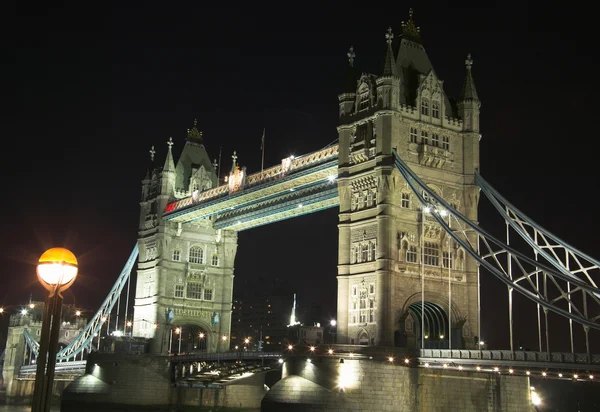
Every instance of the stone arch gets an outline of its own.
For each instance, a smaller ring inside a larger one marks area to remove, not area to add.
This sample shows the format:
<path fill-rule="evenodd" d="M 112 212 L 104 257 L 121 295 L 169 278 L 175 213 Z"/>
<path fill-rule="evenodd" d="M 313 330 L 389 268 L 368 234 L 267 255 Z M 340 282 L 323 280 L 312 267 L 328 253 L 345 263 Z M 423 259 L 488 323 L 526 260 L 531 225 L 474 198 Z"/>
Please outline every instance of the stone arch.
<path fill-rule="evenodd" d="M 368 332 L 365 328 L 361 328 L 357 331 L 356 336 L 356 343 L 359 345 L 370 345 L 371 339 L 370 335 Z"/>
<path fill-rule="evenodd" d="M 421 348 L 422 335 L 426 337 L 424 346 L 431 348 L 447 348 L 449 344 L 449 339 L 453 338 L 453 348 L 457 348 L 456 339 L 462 337 L 462 330 L 465 320 L 455 302 L 452 303 L 450 323 L 448 319 L 448 304 L 447 297 L 436 293 L 427 292 L 422 315 L 421 310 L 421 293 L 416 293 L 408 298 L 399 313 L 397 327 L 395 334 L 395 345 L 410 348 Z M 421 325 L 423 316 L 425 325 Z M 423 335 L 421 331 L 422 326 L 424 330 Z"/>
<path fill-rule="evenodd" d="M 217 351 L 219 347 L 219 343 L 220 333 L 211 326 L 209 321 L 203 319 L 187 317 L 179 317 L 174 319 L 171 330 L 172 338 L 167 337 L 167 344 L 171 343 L 169 350 L 173 353 L 179 353 L 179 337 L 176 332 L 176 328 L 181 328 L 181 353 L 198 352 L 207 352 L 212 353 Z M 203 336 L 199 336 L 202 332 Z"/>

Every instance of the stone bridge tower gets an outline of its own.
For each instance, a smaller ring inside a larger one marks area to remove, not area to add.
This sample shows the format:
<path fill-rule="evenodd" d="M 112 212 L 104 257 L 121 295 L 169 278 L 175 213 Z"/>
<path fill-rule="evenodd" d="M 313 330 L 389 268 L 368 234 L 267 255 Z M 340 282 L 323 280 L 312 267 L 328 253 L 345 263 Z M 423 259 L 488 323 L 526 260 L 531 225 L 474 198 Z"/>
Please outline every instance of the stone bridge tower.
<path fill-rule="evenodd" d="M 139 260 L 135 298 L 133 335 L 151 339 L 151 353 L 179 352 L 179 336 L 173 334 L 173 330 L 179 328 L 185 341 L 181 349 L 183 353 L 191 350 L 226 351 L 229 347 L 234 263 L 237 247 L 237 232 L 214 229 L 212 219 L 198 220 L 184 225 L 163 220 L 162 214 L 170 201 L 189 196 L 197 196 L 200 192 L 217 186 L 216 161 L 212 164 L 203 143 L 202 133 L 197 130 L 196 121 L 188 134 L 177 165 L 174 161 L 172 151 L 173 141 L 169 139 L 167 156 L 162 170 L 154 167 L 154 148 L 150 150 L 151 163 L 142 184 L 142 198 L 140 204 L 139 243 Z"/>
<path fill-rule="evenodd" d="M 392 149 L 396 150 L 401 158 L 435 191 L 471 220 L 477 221 L 478 193 L 474 184 L 474 172 L 479 166 L 479 101 L 471 73 L 472 59 L 466 61 L 466 79 L 457 104 L 448 97 L 425 51 L 418 28 L 414 23 L 411 10 L 409 22 L 403 23 L 399 47 L 394 47 L 394 37 L 391 28 L 386 35 L 387 47 L 381 75 L 367 74 L 355 75 L 355 52 L 350 48 L 347 87 L 339 97 L 340 116 L 339 135 L 339 190 L 340 198 L 338 276 L 338 343 L 420 348 L 423 335 L 425 347 L 448 348 L 473 347 L 478 333 L 478 279 L 476 263 L 450 239 L 421 205 L 393 164 Z M 424 326 L 421 330 L 421 285 L 425 289 Z M 449 311 L 449 278 L 451 285 L 452 304 Z"/>

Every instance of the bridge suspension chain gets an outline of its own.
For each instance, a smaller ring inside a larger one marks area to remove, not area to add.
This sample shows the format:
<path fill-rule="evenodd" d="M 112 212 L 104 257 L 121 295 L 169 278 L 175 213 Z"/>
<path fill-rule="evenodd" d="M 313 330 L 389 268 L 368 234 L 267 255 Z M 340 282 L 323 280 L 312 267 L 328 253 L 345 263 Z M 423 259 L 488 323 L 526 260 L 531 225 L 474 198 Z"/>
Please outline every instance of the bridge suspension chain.
<path fill-rule="evenodd" d="M 93 339 L 97 334 L 99 338 L 100 330 L 104 323 L 108 321 L 108 316 L 110 315 L 115 304 L 118 300 L 125 285 L 129 280 L 131 271 L 136 261 L 138 254 L 138 245 L 136 244 L 131 253 L 125 265 L 111 290 L 99 309 L 79 335 L 67 346 L 57 353 L 57 361 L 67 361 L 74 358 L 84 350 L 89 350 Z M 29 333 L 25 328 L 24 333 L 25 340 L 29 348 L 37 357 L 39 352 L 39 344 Z"/>
<path fill-rule="evenodd" d="M 590 270 L 595 269 L 590 266 L 581 266 L 574 271 L 570 271 L 564 266 L 558 268 L 556 263 L 541 261 L 526 255 L 493 236 L 456 210 L 447 202 L 425 184 L 394 152 L 395 165 L 425 210 L 430 209 L 430 215 L 455 242 L 477 261 L 479 265 L 505 284 L 511 290 L 515 290 L 544 309 L 558 314 L 587 328 L 600 330 L 600 316 L 589 315 L 600 311 L 600 291 L 589 275 Z M 573 261 L 595 261 L 573 248 L 568 248 Z M 546 281 L 541 287 L 534 279 L 540 273 L 555 286 L 556 290 L 548 290 Z M 516 276 L 499 260 L 504 254 L 512 264 L 518 275 Z M 532 247 L 534 252 L 542 256 L 541 252 L 552 248 Z M 579 292 L 585 298 L 574 301 L 572 296 Z M 598 305 L 595 311 L 590 311 L 589 303 Z M 575 275 L 583 272 L 586 276 L 583 280 Z M 547 233 L 539 230 L 547 238 L 556 239 Z M 548 292 L 554 292 L 554 296 L 550 297 Z M 566 302 L 568 308 L 561 306 Z M 441 215 L 447 213 L 447 218 Z M 567 245 L 562 241 L 561 246 Z M 528 224 L 533 225 L 529 219 Z"/>

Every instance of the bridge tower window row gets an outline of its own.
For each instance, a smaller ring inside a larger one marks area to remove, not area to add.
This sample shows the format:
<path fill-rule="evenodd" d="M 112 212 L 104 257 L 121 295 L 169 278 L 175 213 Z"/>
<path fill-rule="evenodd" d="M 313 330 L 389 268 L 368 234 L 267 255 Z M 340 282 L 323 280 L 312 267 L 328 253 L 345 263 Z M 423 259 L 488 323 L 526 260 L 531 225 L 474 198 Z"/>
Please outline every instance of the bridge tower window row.
<path fill-rule="evenodd" d="M 204 287 L 202 283 L 188 282 L 187 287 L 183 285 L 175 285 L 174 290 L 174 298 L 184 298 L 198 300 L 213 301 L 213 289 L 210 287 Z"/>
<path fill-rule="evenodd" d="M 376 240 L 368 240 L 370 241 L 357 242 L 352 246 L 351 255 L 351 263 L 361 263 L 374 261 L 376 257 Z"/>

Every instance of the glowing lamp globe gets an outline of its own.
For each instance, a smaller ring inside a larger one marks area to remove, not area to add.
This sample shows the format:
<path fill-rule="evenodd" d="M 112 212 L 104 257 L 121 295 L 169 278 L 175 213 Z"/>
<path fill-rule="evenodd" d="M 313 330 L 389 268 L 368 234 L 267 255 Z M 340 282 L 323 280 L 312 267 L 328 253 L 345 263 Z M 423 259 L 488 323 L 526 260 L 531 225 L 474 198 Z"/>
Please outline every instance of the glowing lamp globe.
<path fill-rule="evenodd" d="M 51 248 L 44 252 L 40 258 L 37 268 L 37 275 L 39 280 L 46 289 L 52 292 L 56 291 L 61 292 L 67 289 L 73 284 L 78 272 L 78 264 L 75 255 L 67 249 L 63 248 Z"/>

